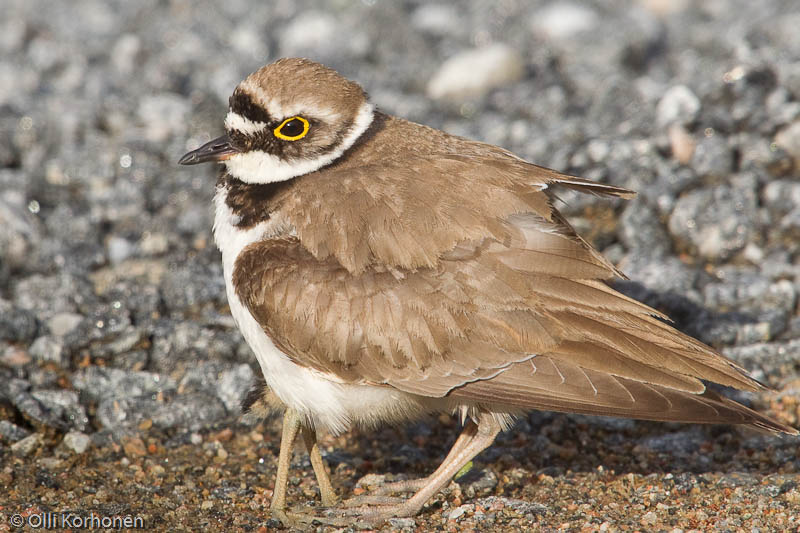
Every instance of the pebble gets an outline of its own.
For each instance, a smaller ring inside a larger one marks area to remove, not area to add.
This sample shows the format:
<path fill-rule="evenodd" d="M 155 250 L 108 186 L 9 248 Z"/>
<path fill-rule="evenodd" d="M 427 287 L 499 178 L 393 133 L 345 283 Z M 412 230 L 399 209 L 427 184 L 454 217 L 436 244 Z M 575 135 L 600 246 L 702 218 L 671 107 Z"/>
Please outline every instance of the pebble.
<path fill-rule="evenodd" d="M 398 529 L 404 530 L 408 529 L 413 531 L 417 526 L 417 522 L 412 518 L 392 518 L 387 521 L 391 524 L 391 526 Z"/>
<path fill-rule="evenodd" d="M 445 61 L 428 83 L 427 92 L 431 98 L 446 100 L 463 100 L 482 97 L 494 88 L 508 85 L 522 79 L 525 69 L 523 59 L 515 49 L 506 44 L 496 43 L 483 48 L 463 51 Z"/>
<path fill-rule="evenodd" d="M 58 428 L 71 427 L 81 431 L 86 431 L 89 426 L 89 419 L 84 406 L 80 403 L 78 394 L 74 391 L 58 389 L 33 390 L 29 395 L 36 400 L 45 411 L 45 415 L 40 417 L 37 421 Z"/>
<path fill-rule="evenodd" d="M 35 315 L 29 311 L 14 306 L 11 302 L 0 299 L 0 339 L 15 342 L 29 342 L 34 339 L 39 329 L 39 325 Z"/>
<path fill-rule="evenodd" d="M 797 120 L 790 125 L 780 130 L 775 136 L 775 143 L 778 147 L 782 148 L 795 159 L 796 165 L 800 165 L 800 120 Z"/>
<path fill-rule="evenodd" d="M 3 259 L 11 268 L 19 268 L 24 266 L 29 255 L 42 237 L 40 223 L 27 207 L 28 203 L 23 195 L 7 190 L 0 193 L 0 232 L 0 248 L 3 252 Z M 7 164 L 13 164 L 14 156 L 10 155 L 3 156 L 0 150 L 0 158 L 7 158 Z"/>
<path fill-rule="evenodd" d="M 87 450 L 91 443 L 90 437 L 85 433 L 74 431 L 69 431 L 64 437 L 62 441 L 63 446 L 71 450 L 77 454 L 83 454 Z"/>
<path fill-rule="evenodd" d="M 135 244 L 124 238 L 118 237 L 112 237 L 107 240 L 106 245 L 109 260 L 112 265 L 118 265 L 133 255 L 136 249 Z"/>
<path fill-rule="evenodd" d="M 129 371 L 113 368 L 105 368 L 94 366 L 90 366 L 74 373 L 72 377 L 72 383 L 74 387 L 89 398 L 95 401 L 109 399 L 129 397 L 155 397 L 159 395 L 168 395 L 174 393 L 177 388 L 177 384 L 172 378 L 151 372 L 135 371 Z"/>
<path fill-rule="evenodd" d="M 653 257 L 661 257 L 669 251 L 670 243 L 669 236 L 666 229 L 659 216 L 658 211 L 645 202 L 639 200 L 635 200 L 628 203 L 623 211 L 619 221 L 619 236 L 622 242 L 631 250 Z"/>
<path fill-rule="evenodd" d="M 464 504 L 449 512 L 447 516 L 448 520 L 456 520 L 466 513 L 469 510 L 475 509 L 473 504 Z"/>
<path fill-rule="evenodd" d="M 698 189 L 690 192 L 678 199 L 667 226 L 671 235 L 684 247 L 706 259 L 713 261 L 724 261 L 743 248 L 751 239 L 754 232 L 757 219 L 757 201 L 753 190 L 742 186 L 719 185 L 715 187 Z M 714 205 L 714 209 L 707 208 Z"/>
<path fill-rule="evenodd" d="M 8 443 L 13 443 L 22 440 L 31 434 L 30 431 L 11 422 L 6 420 L 0 420 L 0 439 Z"/>
<path fill-rule="evenodd" d="M 656 108 L 656 121 L 659 126 L 667 126 L 672 124 L 676 124 L 684 126 L 690 124 L 696 120 L 701 109 L 701 101 L 687 85 L 676 85 L 665 91 Z"/>
<path fill-rule="evenodd" d="M 256 378 L 249 364 L 240 364 L 233 369 L 222 372 L 219 378 L 216 389 L 217 396 L 223 403 L 229 414 L 239 414 L 241 411 L 241 406 L 242 402 L 249 392 L 256 380 Z"/>
<path fill-rule="evenodd" d="M 698 450 L 706 438 L 702 432 L 697 429 L 689 429 L 689 430 L 659 435 L 642 439 L 636 444 L 641 448 L 655 452 L 664 453 L 670 453 L 686 455 L 692 454 Z"/>
<path fill-rule="evenodd" d="M 53 362 L 59 364 L 62 362 L 63 345 L 51 336 L 42 336 L 33 341 L 28 351 L 31 356 L 36 360 L 40 362 Z"/>
<path fill-rule="evenodd" d="M 735 161 L 733 149 L 729 142 L 720 135 L 714 135 L 710 137 L 705 137 L 695 144 L 690 164 L 698 175 L 702 177 L 723 178 L 727 178 L 733 170 Z"/>
<path fill-rule="evenodd" d="M 44 443 L 44 439 L 41 433 L 36 432 L 10 445 L 10 447 L 12 454 L 18 457 L 26 457 L 30 455 L 40 448 Z"/>
<path fill-rule="evenodd" d="M 800 182 L 793 179 L 781 179 L 769 181 L 763 189 L 763 199 L 766 206 L 772 211 L 776 211 L 779 213 L 787 213 L 797 208 L 800 204 Z"/>
<path fill-rule="evenodd" d="M 441 36 L 457 34 L 464 30 L 462 26 L 454 22 L 462 19 L 462 14 L 457 6 L 443 3 L 427 3 L 421 5 L 415 9 L 411 15 L 410 21 L 414 28 L 421 31 Z"/>
<path fill-rule="evenodd" d="M 533 31 L 547 38 L 557 40 L 568 39 L 576 34 L 589 31 L 596 27 L 599 21 L 599 14 L 589 6 L 569 1 L 559 1 L 548 4 L 545 8 L 537 9 L 530 19 L 530 24 Z"/>
<path fill-rule="evenodd" d="M 458 479 L 458 483 L 464 487 L 462 491 L 468 498 L 472 498 L 478 495 L 485 494 L 493 490 L 498 484 L 498 479 L 496 474 L 490 470 L 484 470 L 480 471 L 472 471 L 467 473 Z"/>
<path fill-rule="evenodd" d="M 101 401 L 97 408 L 97 417 L 102 426 L 114 430 L 137 427 L 143 420 L 151 419 L 154 426 L 160 429 L 186 428 L 193 431 L 207 428 L 224 419 L 227 414 L 224 404 L 215 397 L 199 393 L 177 395 L 171 400 L 154 399 L 147 397 L 131 397 L 116 399 L 108 399 Z"/>
<path fill-rule="evenodd" d="M 80 324 L 84 317 L 82 315 L 75 313 L 58 313 L 50 318 L 47 322 L 48 328 L 52 335 L 59 337 L 63 337 L 71 332 Z"/>

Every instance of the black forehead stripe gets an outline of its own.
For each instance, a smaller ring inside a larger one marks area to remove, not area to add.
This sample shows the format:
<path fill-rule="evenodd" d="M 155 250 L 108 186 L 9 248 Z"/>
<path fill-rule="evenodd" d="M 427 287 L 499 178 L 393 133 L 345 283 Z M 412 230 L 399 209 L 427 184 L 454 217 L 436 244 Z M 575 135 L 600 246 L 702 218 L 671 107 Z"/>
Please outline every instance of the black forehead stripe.
<path fill-rule="evenodd" d="M 255 104 L 247 93 L 236 90 L 229 100 L 230 109 L 234 112 L 252 121 L 268 123 L 272 122 L 272 118 L 262 107 Z"/>

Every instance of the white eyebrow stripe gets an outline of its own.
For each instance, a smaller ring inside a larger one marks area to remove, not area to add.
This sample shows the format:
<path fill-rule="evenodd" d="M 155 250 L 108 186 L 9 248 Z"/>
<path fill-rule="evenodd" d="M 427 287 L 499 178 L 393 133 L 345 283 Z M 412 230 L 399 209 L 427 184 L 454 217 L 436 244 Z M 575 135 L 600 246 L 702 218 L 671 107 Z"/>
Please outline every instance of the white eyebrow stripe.
<path fill-rule="evenodd" d="M 269 183 L 283 181 L 315 171 L 334 161 L 353 145 L 360 136 L 368 129 L 374 118 L 374 106 L 368 102 L 364 102 L 361 107 L 349 131 L 337 148 L 314 159 L 286 160 L 260 150 L 251 150 L 247 152 L 235 154 L 223 161 L 229 173 L 234 177 L 246 183 Z"/>
<path fill-rule="evenodd" d="M 258 121 L 253 121 L 233 111 L 229 111 L 225 119 L 225 125 L 226 129 L 239 131 L 244 134 L 251 135 L 255 134 L 263 130 L 267 127 L 266 123 Z"/>

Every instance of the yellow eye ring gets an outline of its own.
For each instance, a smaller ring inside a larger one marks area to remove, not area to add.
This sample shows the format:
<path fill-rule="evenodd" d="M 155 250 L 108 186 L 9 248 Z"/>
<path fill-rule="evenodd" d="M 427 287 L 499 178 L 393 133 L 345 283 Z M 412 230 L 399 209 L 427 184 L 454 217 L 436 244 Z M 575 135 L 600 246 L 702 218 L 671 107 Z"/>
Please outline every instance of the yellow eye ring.
<path fill-rule="evenodd" d="M 310 127 L 309 121 L 302 117 L 298 116 L 294 116 L 284 120 L 280 125 L 273 130 L 275 136 L 280 139 L 290 141 L 296 141 L 306 136 Z M 287 135 L 286 133 L 282 133 L 282 129 L 288 125 L 290 131 L 294 135 Z M 299 125 L 296 123 L 299 122 L 302 127 L 302 131 L 297 132 Z"/>

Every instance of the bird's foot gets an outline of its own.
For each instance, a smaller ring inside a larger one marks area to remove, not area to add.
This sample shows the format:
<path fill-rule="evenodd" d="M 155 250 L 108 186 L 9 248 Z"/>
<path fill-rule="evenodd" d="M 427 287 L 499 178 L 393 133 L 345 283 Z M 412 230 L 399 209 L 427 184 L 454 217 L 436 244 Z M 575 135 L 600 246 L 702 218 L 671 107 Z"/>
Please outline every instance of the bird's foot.
<path fill-rule="evenodd" d="M 355 496 L 347 501 L 351 501 L 367 497 L 394 495 L 401 493 L 415 493 L 430 482 L 430 477 L 426 477 L 414 479 L 389 482 L 385 482 L 386 475 L 368 475 L 359 480 L 356 488 L 363 489 L 368 489 L 368 493 L 362 496 Z"/>
<path fill-rule="evenodd" d="M 397 498 L 374 496 L 369 502 L 365 502 L 359 507 L 349 506 L 347 501 L 336 507 L 323 510 L 321 514 L 313 518 L 311 523 L 342 527 L 350 526 L 369 527 L 376 527 L 390 519 L 414 516 L 419 512 L 418 506 L 403 498 Z"/>
<path fill-rule="evenodd" d="M 421 507 L 419 501 L 412 501 L 413 497 L 405 497 L 391 496 L 391 494 L 414 492 L 426 481 L 422 479 L 387 483 L 369 484 L 372 489 L 369 493 L 353 497 L 343 501 L 334 506 L 312 507 L 295 507 L 291 510 L 272 510 L 272 516 L 278 519 L 287 527 L 307 528 L 316 525 L 339 527 L 357 526 L 364 527 L 375 527 L 392 518 L 400 518 L 412 516 L 418 513 Z"/>

